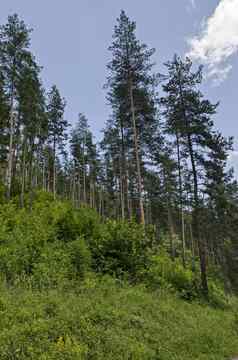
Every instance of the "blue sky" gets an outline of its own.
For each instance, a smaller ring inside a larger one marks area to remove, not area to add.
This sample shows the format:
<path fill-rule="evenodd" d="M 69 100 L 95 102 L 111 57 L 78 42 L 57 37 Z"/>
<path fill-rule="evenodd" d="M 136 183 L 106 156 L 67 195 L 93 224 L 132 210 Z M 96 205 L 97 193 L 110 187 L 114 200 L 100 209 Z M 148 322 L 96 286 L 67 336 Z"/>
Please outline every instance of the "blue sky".
<path fill-rule="evenodd" d="M 172 58 L 175 52 L 182 56 L 188 52 L 198 64 L 202 62 L 206 64 L 206 75 L 207 79 L 204 87 L 205 95 L 215 102 L 220 101 L 218 113 L 214 118 L 216 127 L 222 131 L 225 136 L 233 135 L 235 139 L 235 151 L 232 157 L 232 163 L 238 168 L 238 119 L 237 115 L 238 51 L 238 0 L 153 0 L 147 1 L 139 0 L 44 0 L 40 1 L 20 0 L 3 0 L 1 6 L 0 23 L 5 23 L 8 15 L 17 12 L 34 30 L 32 37 L 32 49 L 43 68 L 42 77 L 45 85 L 48 89 L 52 84 L 56 84 L 67 101 L 67 108 L 66 117 L 72 124 L 76 119 L 79 112 L 85 113 L 96 136 L 100 137 L 100 131 L 109 115 L 110 109 L 106 104 L 105 93 L 102 88 L 106 77 L 106 64 L 111 56 L 107 49 L 110 44 L 114 25 L 121 9 L 125 10 L 129 16 L 137 22 L 137 35 L 141 40 L 157 50 L 154 59 L 157 64 L 154 71 L 163 72 L 163 63 Z"/>

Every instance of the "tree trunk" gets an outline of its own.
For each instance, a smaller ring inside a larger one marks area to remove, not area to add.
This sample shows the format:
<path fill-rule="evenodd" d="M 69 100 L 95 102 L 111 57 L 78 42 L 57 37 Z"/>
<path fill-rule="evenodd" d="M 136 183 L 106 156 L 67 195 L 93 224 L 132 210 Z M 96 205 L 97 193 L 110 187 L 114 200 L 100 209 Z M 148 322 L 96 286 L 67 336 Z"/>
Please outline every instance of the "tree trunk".
<path fill-rule="evenodd" d="M 140 217 L 140 221 L 142 225 L 145 225 L 145 218 L 143 201 L 142 186 L 142 182 L 141 169 L 139 151 L 138 141 L 136 124 L 135 111 L 134 101 L 133 90 L 133 85 L 131 77 L 130 76 L 129 83 L 130 97 L 131 109 L 132 121 L 134 137 L 134 144 L 136 161 L 137 175 L 138 187 L 139 199 Z"/>
<path fill-rule="evenodd" d="M 6 179 L 7 195 L 7 199 L 10 200 L 11 194 L 12 177 L 13 157 L 13 148 L 14 128 L 14 96 L 13 91 L 14 93 L 14 86 L 12 82 L 11 98 L 10 105 L 10 125 L 9 144 L 8 160 L 7 169 Z"/>
<path fill-rule="evenodd" d="M 202 239 L 200 229 L 200 211 L 199 207 L 198 186 L 198 180 L 197 173 L 194 156 L 192 142 L 190 134 L 188 132 L 188 143 L 191 162 L 192 168 L 193 177 L 194 185 L 194 199 L 195 205 L 193 217 L 194 217 L 194 231 L 198 240 L 198 245 L 200 262 L 201 278 L 201 282 L 203 291 L 205 296 L 209 295 L 208 294 L 207 272 L 206 255 L 206 246 L 204 242 L 204 239 Z"/>
<path fill-rule="evenodd" d="M 176 132 L 176 137 L 177 157 L 178 166 L 179 180 L 179 185 L 180 203 L 181 221 L 182 249 L 182 254 L 183 266 L 186 267 L 186 251 L 185 232 L 184 212 L 183 205 L 183 196 L 182 177 L 181 162 L 180 145 L 180 141 L 178 132 Z"/>
<path fill-rule="evenodd" d="M 122 215 L 123 220 L 126 216 L 129 220 L 130 218 L 130 213 L 128 197 L 129 196 L 128 191 L 128 174 L 126 153 L 125 146 L 124 131 L 124 127 L 122 119 L 120 121 L 121 141 L 121 170 L 122 194 L 121 196 L 123 204 Z"/>
<path fill-rule="evenodd" d="M 74 167 L 72 181 L 71 199 L 72 202 L 75 207 L 76 204 L 76 200 L 75 202 L 76 196 L 75 196 L 76 194 L 76 179 L 75 181 L 76 176 L 75 165 Z"/>
<path fill-rule="evenodd" d="M 194 242 L 193 231 L 191 221 L 189 224 L 190 239 L 191 243 L 192 259 L 192 269 L 194 273 L 195 271 L 195 246 Z"/>
<path fill-rule="evenodd" d="M 120 163 L 120 195 L 121 211 L 121 217 L 123 221 L 125 218 L 125 207 L 124 190 L 124 184 L 123 173 L 122 166 Z"/>
<path fill-rule="evenodd" d="M 21 178 L 22 176 L 21 190 L 20 201 L 20 205 L 23 209 L 24 205 L 24 200 L 25 184 L 25 173 L 26 157 L 26 142 L 24 138 L 23 147 L 23 154 L 22 165 L 22 169 L 21 173 L 22 171 Z"/>
<path fill-rule="evenodd" d="M 86 135 L 85 133 L 83 144 L 83 200 L 86 205 L 87 200 L 86 189 L 86 169 L 85 152 L 85 147 L 86 139 Z"/>
<path fill-rule="evenodd" d="M 78 170 L 77 186 L 78 193 L 77 198 L 78 208 L 80 207 L 81 199 L 81 187 L 80 174 L 80 170 Z"/>
<path fill-rule="evenodd" d="M 53 148 L 53 191 L 54 201 L 56 198 L 56 140 L 54 137 Z"/>

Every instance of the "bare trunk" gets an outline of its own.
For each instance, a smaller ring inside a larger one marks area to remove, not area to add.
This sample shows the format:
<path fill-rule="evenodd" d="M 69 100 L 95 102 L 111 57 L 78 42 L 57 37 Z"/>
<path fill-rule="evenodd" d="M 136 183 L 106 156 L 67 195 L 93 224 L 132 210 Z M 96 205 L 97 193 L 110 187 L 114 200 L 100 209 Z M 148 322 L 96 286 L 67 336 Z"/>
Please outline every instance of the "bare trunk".
<path fill-rule="evenodd" d="M 193 150 L 191 138 L 189 134 L 188 135 L 188 142 L 191 161 L 194 184 L 194 199 L 195 203 L 194 214 L 193 213 L 194 219 L 194 230 L 196 234 L 198 241 L 199 256 L 200 260 L 201 279 L 202 287 L 204 293 L 207 297 L 208 291 L 207 274 L 206 253 L 206 246 L 204 242 L 204 240 L 201 236 L 200 227 L 200 211 L 199 207 L 198 188 L 198 181 L 196 168 Z"/>
<path fill-rule="evenodd" d="M 178 131 L 176 134 L 177 158 L 178 166 L 179 180 L 179 184 L 180 202 L 181 222 L 182 243 L 182 254 L 183 266 L 186 267 L 186 250 L 185 231 L 184 211 L 183 206 L 183 194 L 182 177 L 181 162 L 180 145 L 180 141 Z"/>
<path fill-rule="evenodd" d="M 121 193 L 122 209 L 122 216 L 123 220 L 126 217 L 130 219 L 130 212 L 128 198 L 129 194 L 128 193 L 128 181 L 127 166 L 127 162 L 125 146 L 124 131 L 124 125 L 122 119 L 120 122 L 121 142 L 121 165 L 120 163 L 121 171 L 120 169 L 121 177 L 121 187 L 122 195 Z"/>
<path fill-rule="evenodd" d="M 74 168 L 72 182 L 71 198 L 72 197 L 71 199 L 74 206 L 76 205 L 75 202 L 76 196 L 75 198 L 76 188 L 75 173 L 75 166 Z"/>
<path fill-rule="evenodd" d="M 24 205 L 24 200 L 25 184 L 25 173 L 26 157 L 26 143 L 24 139 L 23 149 L 23 153 L 22 166 L 22 175 L 21 173 L 22 178 L 21 189 L 20 201 L 20 205 L 23 209 Z"/>
<path fill-rule="evenodd" d="M 14 128 L 14 97 L 13 93 L 14 89 L 14 85 L 12 84 L 11 102 L 10 109 L 10 125 L 9 144 L 8 161 L 6 178 L 7 195 L 6 193 L 8 201 L 9 200 L 11 196 L 12 175 L 13 161 L 13 148 Z"/>
<path fill-rule="evenodd" d="M 56 139 L 54 139 L 53 148 L 53 191 L 54 201 L 56 198 Z"/>
<path fill-rule="evenodd" d="M 195 271 L 195 245 L 193 235 L 192 225 L 190 222 L 189 224 L 190 238 L 191 242 L 192 258 L 192 270 Z"/>
<path fill-rule="evenodd" d="M 77 199 L 78 207 L 80 207 L 81 197 L 81 185 L 80 176 L 80 172 L 78 169 L 78 175 L 77 184 L 78 194 Z"/>
<path fill-rule="evenodd" d="M 142 182 L 141 169 L 139 151 L 138 140 L 136 124 L 135 111 L 134 101 L 133 90 L 133 85 L 131 77 L 130 76 L 129 83 L 130 97 L 131 109 L 132 121 L 134 137 L 134 144 L 136 161 L 137 175 L 138 187 L 139 199 L 140 217 L 140 221 L 142 225 L 145 225 L 145 218 L 143 201 L 142 188 Z"/>
<path fill-rule="evenodd" d="M 83 148 L 83 200 L 86 205 L 87 201 L 86 186 L 86 170 L 85 153 L 85 149 L 86 137 L 86 133 L 84 137 Z"/>
<path fill-rule="evenodd" d="M 120 164 L 120 195 L 121 211 L 121 217 L 123 221 L 125 218 L 125 207 L 124 190 L 124 180 L 122 167 Z"/>
<path fill-rule="evenodd" d="M 175 258 L 175 245 L 176 235 L 175 233 L 173 219 L 171 207 L 169 196 L 168 192 L 167 194 L 167 205 L 168 219 L 169 231 L 170 241 L 170 245 L 171 259 L 174 260 Z"/>

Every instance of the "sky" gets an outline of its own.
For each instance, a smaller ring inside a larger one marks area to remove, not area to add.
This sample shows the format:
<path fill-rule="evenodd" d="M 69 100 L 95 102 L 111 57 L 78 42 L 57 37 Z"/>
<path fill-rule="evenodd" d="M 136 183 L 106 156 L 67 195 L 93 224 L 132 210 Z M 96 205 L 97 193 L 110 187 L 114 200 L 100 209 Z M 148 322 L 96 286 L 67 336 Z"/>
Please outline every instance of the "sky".
<path fill-rule="evenodd" d="M 206 96 L 213 102 L 221 101 L 218 112 L 214 119 L 215 127 L 225 135 L 234 137 L 235 148 L 230 158 L 230 162 L 235 168 L 238 177 L 238 123 L 237 110 L 238 94 L 237 90 L 238 76 L 238 0 L 76 0 L 43 0 L 39 1 L 25 0 L 2 0 L 0 18 L 0 24 L 6 23 L 8 14 L 17 13 L 33 30 L 31 47 L 39 63 L 43 66 L 42 75 L 43 83 L 48 90 L 55 83 L 67 101 L 66 118 L 72 125 L 77 119 L 78 113 L 82 111 L 88 118 L 92 129 L 97 139 L 101 137 L 101 132 L 110 113 L 110 108 L 106 102 L 103 86 L 107 75 L 106 65 L 110 59 L 108 48 L 111 42 L 114 25 L 122 8 L 126 11 L 127 15 L 137 23 L 137 36 L 143 42 L 156 49 L 154 60 L 156 64 L 154 71 L 165 72 L 164 62 L 171 59 L 175 53 L 181 56 L 189 55 L 193 60 L 195 64 L 205 64 L 205 79 L 203 90 Z"/>

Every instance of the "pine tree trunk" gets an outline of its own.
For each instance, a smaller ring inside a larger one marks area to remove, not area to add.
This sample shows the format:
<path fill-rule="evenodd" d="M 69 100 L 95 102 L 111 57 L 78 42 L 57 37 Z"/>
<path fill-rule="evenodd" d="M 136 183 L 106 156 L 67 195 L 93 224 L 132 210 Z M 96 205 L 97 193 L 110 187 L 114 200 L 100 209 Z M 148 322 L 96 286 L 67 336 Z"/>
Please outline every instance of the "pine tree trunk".
<path fill-rule="evenodd" d="M 7 168 L 6 181 L 7 195 L 7 199 L 10 200 L 11 194 L 12 177 L 13 157 L 13 148 L 14 128 L 14 85 L 12 81 L 11 97 L 10 104 L 10 125 L 9 144 L 8 161 Z"/>
<path fill-rule="evenodd" d="M 24 138 L 23 147 L 23 153 L 22 166 L 22 170 L 21 179 L 22 177 L 21 186 L 21 190 L 20 201 L 20 205 L 23 209 L 24 205 L 24 200 L 25 184 L 25 173 L 26 157 L 26 143 Z"/>
<path fill-rule="evenodd" d="M 46 177 L 45 173 L 46 175 L 46 169 L 45 158 L 44 156 L 43 162 L 42 177 L 42 187 L 45 192 L 47 190 L 46 183 Z"/>
<path fill-rule="evenodd" d="M 131 78 L 130 76 L 129 83 L 130 99 L 131 107 L 132 123 L 133 127 L 134 139 L 134 144 L 136 161 L 137 175 L 138 187 L 139 199 L 140 217 L 140 221 L 142 225 L 145 225 L 145 218 L 143 201 L 142 186 L 142 182 L 141 169 L 139 151 L 138 140 L 136 124 L 135 111 L 134 101 L 133 90 L 133 83 Z"/>
<path fill-rule="evenodd" d="M 200 229 L 200 212 L 199 207 L 198 186 L 198 180 L 197 173 L 194 156 L 192 142 L 190 134 L 188 132 L 188 143 L 191 162 L 192 168 L 193 177 L 194 185 L 194 200 L 195 204 L 194 213 L 194 231 L 196 234 L 198 241 L 198 245 L 200 262 L 201 278 L 202 288 L 205 296 L 209 295 L 208 294 L 207 272 L 206 255 L 206 246 L 203 239 L 202 240 Z"/>
<path fill-rule="evenodd" d="M 53 191 L 54 201 L 56 198 L 56 140 L 54 137 L 53 148 Z"/>
<path fill-rule="evenodd" d="M 78 169 L 78 175 L 77 184 L 78 194 L 77 198 L 78 202 L 78 208 L 80 207 L 81 199 L 81 185 L 80 176 L 80 172 Z"/>
<path fill-rule="evenodd" d="M 35 139 L 31 137 L 30 142 L 30 146 L 29 153 L 30 151 L 29 169 L 29 181 L 30 199 L 30 209 L 32 209 L 33 199 L 34 195 L 35 181 L 35 167 L 34 160 L 35 142 L 34 144 Z"/>
<path fill-rule="evenodd" d="M 122 166 L 120 163 L 120 194 L 121 210 L 121 217 L 123 221 L 125 218 L 125 207 L 124 190 L 124 182 Z"/>
<path fill-rule="evenodd" d="M 183 194 L 182 179 L 181 162 L 180 145 L 180 141 L 178 132 L 176 132 L 176 136 L 177 156 L 178 167 L 179 177 L 179 186 L 180 202 L 181 222 L 182 243 L 182 254 L 183 266 L 186 267 L 186 251 L 185 232 L 184 212 L 183 205 Z"/>
<path fill-rule="evenodd" d="M 169 232 L 170 236 L 170 243 L 171 257 L 173 261 L 175 258 L 175 243 L 176 235 L 174 229 L 173 217 L 172 215 L 171 206 L 169 201 L 169 199 L 167 203 L 168 215 Z"/>
<path fill-rule="evenodd" d="M 126 201 L 128 213 L 128 219 L 131 220 L 132 218 L 131 199 L 130 201 L 129 194 L 129 185 L 128 181 L 129 177 L 129 173 L 128 169 L 126 169 L 126 173 L 125 184 L 126 187 L 125 192 L 127 195 Z M 127 163 L 128 165 L 128 160 Z"/>
<path fill-rule="evenodd" d="M 127 163 L 125 147 L 124 131 L 124 127 L 122 119 L 120 121 L 121 141 L 121 176 L 122 196 L 121 194 L 122 202 L 122 216 L 123 220 L 126 217 L 130 219 L 130 212 L 128 198 L 128 180 L 127 167 Z"/>
<path fill-rule="evenodd" d="M 71 200 L 74 206 L 76 205 L 75 202 L 76 197 L 75 196 L 76 190 L 76 186 L 75 175 L 76 177 L 75 172 L 75 165 L 74 167 L 72 181 L 72 187 L 71 196 Z"/>
<path fill-rule="evenodd" d="M 190 222 L 189 224 L 190 239 L 191 243 L 192 257 L 192 269 L 195 273 L 195 247 L 193 233 L 192 225 Z"/>
<path fill-rule="evenodd" d="M 86 139 L 86 135 L 84 136 L 83 149 L 83 200 L 85 205 L 87 201 L 86 186 L 86 170 L 85 153 L 85 147 Z"/>

